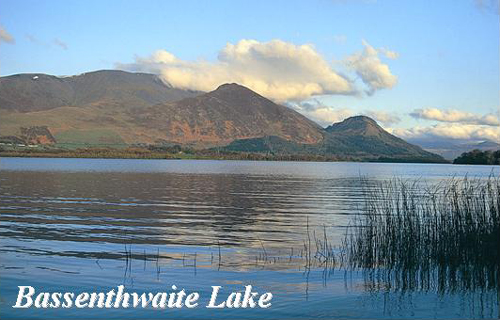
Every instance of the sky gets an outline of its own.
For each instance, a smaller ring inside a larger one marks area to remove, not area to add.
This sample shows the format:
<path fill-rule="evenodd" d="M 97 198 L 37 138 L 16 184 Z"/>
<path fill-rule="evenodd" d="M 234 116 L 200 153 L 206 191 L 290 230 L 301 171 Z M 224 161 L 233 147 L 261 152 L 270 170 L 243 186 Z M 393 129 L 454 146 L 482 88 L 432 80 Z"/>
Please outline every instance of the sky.
<path fill-rule="evenodd" d="M 180 88 L 209 91 L 226 82 L 237 82 L 298 111 L 324 126 L 351 116 L 361 114 L 373 117 L 387 130 L 407 140 L 416 141 L 474 142 L 487 140 L 500 141 L 499 108 L 500 104 L 499 55 L 500 22 L 498 0 L 383 1 L 378 0 L 256 1 L 131 1 L 54 0 L 48 1 L 0 0 L 0 76 L 22 73 L 44 73 L 56 75 L 70 75 L 102 69 L 115 69 L 156 73 L 166 82 Z"/>

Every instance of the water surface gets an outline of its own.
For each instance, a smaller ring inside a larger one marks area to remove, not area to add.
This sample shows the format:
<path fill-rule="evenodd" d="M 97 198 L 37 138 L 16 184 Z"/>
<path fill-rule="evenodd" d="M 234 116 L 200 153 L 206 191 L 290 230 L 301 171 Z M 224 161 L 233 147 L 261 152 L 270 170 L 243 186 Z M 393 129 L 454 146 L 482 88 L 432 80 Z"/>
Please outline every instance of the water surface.
<path fill-rule="evenodd" d="M 433 291 L 402 293 L 373 289 L 361 273 L 321 267 L 304 268 L 303 249 L 308 230 L 318 238 L 325 233 L 333 244 L 339 244 L 352 218 L 361 213 L 366 184 L 398 177 L 431 184 L 454 177 L 486 178 L 500 173 L 498 166 L 464 166 L 441 164 L 402 164 L 165 160 L 68 159 L 0 158 L 0 311 L 3 317 L 159 317 L 213 318 L 228 317 L 265 318 L 344 317 L 494 317 L 498 316 L 498 302 L 491 292 L 461 292 L 440 295 Z M 10 308 L 15 302 L 18 285 L 30 285 L 45 291 L 107 291 L 121 284 L 131 291 L 168 291 L 171 285 L 198 292 L 207 299 L 212 285 L 222 285 L 227 292 L 241 290 L 243 285 L 250 284 L 260 292 L 270 291 L 274 295 L 272 308 L 265 310 L 212 310 L 203 308 L 174 310 L 102 310 L 97 309 L 17 310 Z"/>

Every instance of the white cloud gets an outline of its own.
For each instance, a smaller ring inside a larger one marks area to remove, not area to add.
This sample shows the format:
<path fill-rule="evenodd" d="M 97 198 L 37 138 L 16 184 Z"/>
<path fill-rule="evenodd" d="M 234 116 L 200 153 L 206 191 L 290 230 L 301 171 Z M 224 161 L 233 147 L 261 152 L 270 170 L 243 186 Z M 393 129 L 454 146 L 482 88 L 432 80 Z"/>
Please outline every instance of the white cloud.
<path fill-rule="evenodd" d="M 362 114 L 372 118 L 378 122 L 383 124 L 384 126 L 388 126 L 393 124 L 398 123 L 401 121 L 400 117 L 397 115 L 382 111 L 370 110 L 365 110 Z"/>
<path fill-rule="evenodd" d="M 369 117 L 386 126 L 400 122 L 402 120 L 396 115 L 385 112 L 373 110 L 355 111 L 349 108 L 338 108 L 322 104 L 319 100 L 314 99 L 312 100 L 305 101 L 298 103 L 288 103 L 287 105 L 307 117 L 316 122 L 322 126 L 327 126 L 337 122 L 341 122 L 347 118 L 358 115 L 364 115 Z"/>
<path fill-rule="evenodd" d="M 0 26 L 0 42 L 6 42 L 4 43 L 14 44 L 15 42 L 15 40 L 13 36 L 7 32 L 4 28 Z"/>
<path fill-rule="evenodd" d="M 498 116 L 492 114 L 480 115 L 472 113 L 451 109 L 446 110 L 442 110 L 435 108 L 426 108 L 424 109 L 417 109 L 410 113 L 410 116 L 417 119 L 434 120 L 442 122 L 456 123 L 467 124 L 484 125 L 493 126 L 499 126 L 500 122 Z"/>
<path fill-rule="evenodd" d="M 241 40 L 235 44 L 229 43 L 219 52 L 217 61 L 209 62 L 204 60 L 190 61 L 182 60 L 165 50 L 160 50 L 148 57 L 136 57 L 134 64 L 116 64 L 117 68 L 134 71 L 150 72 L 158 74 L 166 82 L 178 88 L 206 91 L 213 90 L 222 84 L 235 82 L 248 87 L 262 95 L 280 102 L 289 100 L 298 101 L 306 99 L 316 95 L 329 94 L 359 94 L 349 77 L 338 72 L 309 44 L 297 45 L 279 40 L 274 40 L 267 42 L 261 42 L 254 40 Z M 359 74 L 369 86 L 371 94 L 377 89 L 393 87 L 396 82 L 396 77 L 390 73 L 388 66 L 381 63 L 375 49 L 365 43 L 365 52 L 348 57 L 349 66 Z"/>
<path fill-rule="evenodd" d="M 297 103 L 288 104 L 289 108 L 290 107 L 312 120 L 325 127 L 334 123 L 340 122 L 349 117 L 355 115 L 354 111 L 348 108 L 336 108 L 322 104 L 322 103 L 316 100 Z"/>
<path fill-rule="evenodd" d="M 356 53 L 348 57 L 346 61 L 347 66 L 356 72 L 356 73 L 368 87 L 367 94 L 372 95 L 376 90 L 393 88 L 396 84 L 398 79 L 397 76 L 393 75 L 388 65 L 382 62 L 379 57 L 379 52 L 391 59 L 395 59 L 399 56 L 396 52 L 385 49 L 376 49 L 363 40 L 364 50 L 361 52 Z"/>
<path fill-rule="evenodd" d="M 383 53 L 386 58 L 394 60 L 399 58 L 399 53 L 383 48 L 382 49 L 381 47 L 380 52 Z"/>
<path fill-rule="evenodd" d="M 476 125 L 448 124 L 437 124 L 437 125 L 426 127 L 414 127 L 410 129 L 393 129 L 392 132 L 396 135 L 404 139 L 415 140 L 428 140 L 432 139 L 434 140 L 439 139 L 444 140 L 448 139 L 455 140 L 464 140 L 483 141 L 485 140 L 500 141 L 500 127 L 496 127 Z"/>

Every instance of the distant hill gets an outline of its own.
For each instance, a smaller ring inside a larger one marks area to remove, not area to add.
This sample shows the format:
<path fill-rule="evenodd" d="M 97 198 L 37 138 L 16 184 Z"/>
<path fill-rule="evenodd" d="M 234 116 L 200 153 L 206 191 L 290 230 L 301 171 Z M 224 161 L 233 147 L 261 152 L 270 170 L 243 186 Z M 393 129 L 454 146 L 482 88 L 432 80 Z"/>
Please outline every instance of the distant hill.
<path fill-rule="evenodd" d="M 488 151 L 494 151 L 500 149 L 500 144 L 493 141 L 486 141 L 474 143 L 469 142 L 467 143 L 444 141 L 437 142 L 433 141 L 428 141 L 410 140 L 411 143 L 421 146 L 424 149 L 430 152 L 443 156 L 445 159 L 452 160 L 456 158 L 465 152 L 469 152 L 473 150 Z"/>
<path fill-rule="evenodd" d="M 371 118 L 361 116 L 349 118 L 324 129 L 301 114 L 285 106 L 277 104 L 245 87 L 237 84 L 225 84 L 208 93 L 195 92 L 176 89 L 164 83 L 156 75 L 119 71 L 97 71 L 76 76 L 61 77 L 39 74 L 25 74 L 0 77 L 0 143 L 6 144 L 24 141 L 28 144 L 54 144 L 60 147 L 121 146 L 144 144 L 162 146 L 180 145 L 184 147 L 202 149 L 213 148 L 233 152 L 250 152 L 282 154 L 322 155 L 365 160 L 444 161 L 440 157 L 408 143 L 386 132 Z"/>
<path fill-rule="evenodd" d="M 434 157 L 432 153 L 425 151 L 421 148 L 411 144 L 389 133 L 382 128 L 371 118 L 364 116 L 356 116 L 348 118 L 341 122 L 333 124 L 325 129 L 330 135 L 331 145 L 333 150 L 342 148 L 346 153 L 353 152 L 365 152 L 369 154 L 377 154 L 390 157 L 394 156 L 415 157 Z M 356 150 L 352 150 L 355 146 Z"/>

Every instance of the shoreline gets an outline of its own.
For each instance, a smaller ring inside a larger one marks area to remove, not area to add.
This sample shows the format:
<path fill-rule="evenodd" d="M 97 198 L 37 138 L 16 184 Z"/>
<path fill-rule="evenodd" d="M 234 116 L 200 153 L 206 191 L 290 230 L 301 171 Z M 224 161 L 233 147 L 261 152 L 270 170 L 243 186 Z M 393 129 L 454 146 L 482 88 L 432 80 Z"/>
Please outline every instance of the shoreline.
<path fill-rule="evenodd" d="M 183 154 L 183 155 L 163 153 L 140 153 L 136 154 L 124 153 L 118 155 L 115 153 L 108 154 L 99 152 L 95 154 L 72 152 L 63 152 L 59 153 L 45 152 L 5 152 L 0 152 L 0 157 L 9 158 L 59 158 L 108 159 L 133 159 L 156 160 L 212 160 L 239 161 L 243 160 L 250 161 L 280 161 L 303 162 L 349 162 L 372 163 L 387 163 L 442 164 L 452 164 L 452 161 L 430 161 L 423 159 L 397 159 L 381 157 L 377 159 L 373 158 L 338 158 L 315 155 L 270 155 L 253 153 L 243 154 L 228 154 L 219 156 L 209 155 L 199 155 Z"/>

